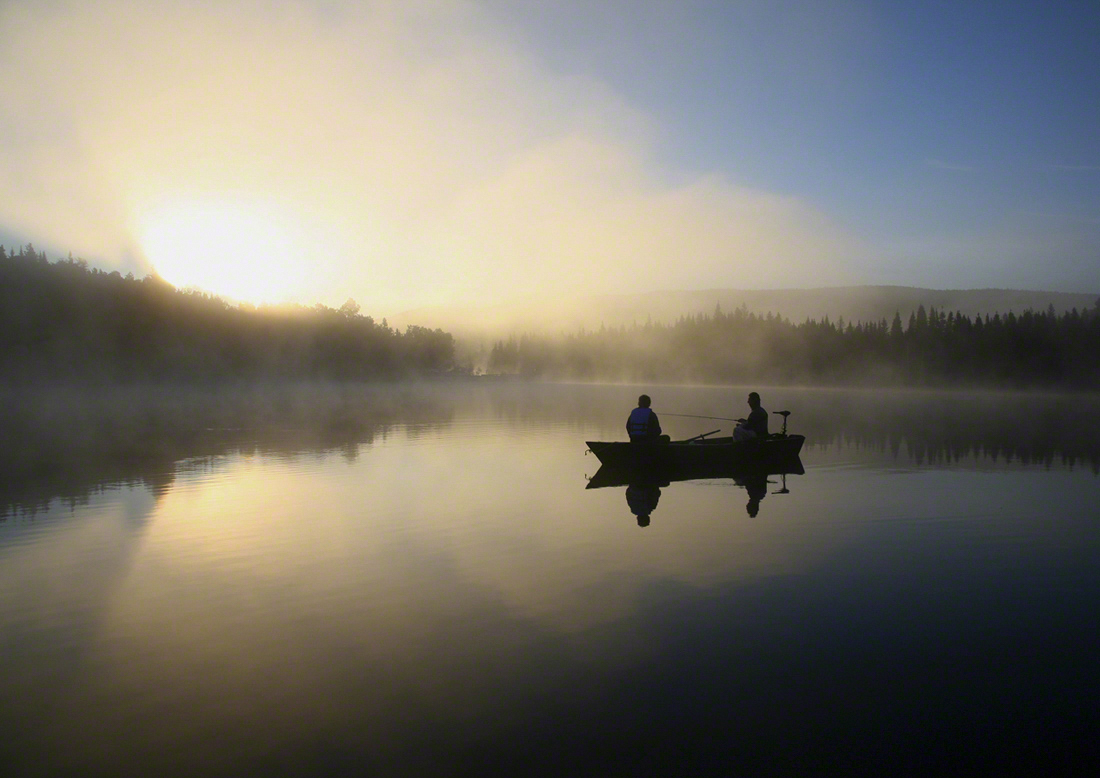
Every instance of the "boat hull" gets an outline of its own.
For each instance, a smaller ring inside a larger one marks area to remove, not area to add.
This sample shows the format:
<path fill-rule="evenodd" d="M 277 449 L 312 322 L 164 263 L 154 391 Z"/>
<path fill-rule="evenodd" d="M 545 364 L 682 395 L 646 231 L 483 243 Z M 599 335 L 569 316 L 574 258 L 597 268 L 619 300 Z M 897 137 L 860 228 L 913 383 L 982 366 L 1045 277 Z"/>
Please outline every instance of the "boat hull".
<path fill-rule="evenodd" d="M 658 469 L 662 470 L 679 469 L 686 470 L 764 468 L 780 472 L 785 465 L 797 460 L 805 439 L 801 434 L 772 437 L 760 440 L 734 441 L 731 437 L 662 443 L 603 442 L 590 441 L 586 444 L 603 465 L 630 470 Z"/>

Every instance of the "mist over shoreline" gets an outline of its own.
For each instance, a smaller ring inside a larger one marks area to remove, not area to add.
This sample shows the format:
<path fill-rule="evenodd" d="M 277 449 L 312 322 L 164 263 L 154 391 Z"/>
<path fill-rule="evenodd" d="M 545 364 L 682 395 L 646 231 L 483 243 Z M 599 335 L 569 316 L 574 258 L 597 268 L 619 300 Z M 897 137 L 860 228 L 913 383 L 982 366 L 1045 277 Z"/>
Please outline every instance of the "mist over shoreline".
<path fill-rule="evenodd" d="M 712 313 L 682 314 L 670 325 L 654 319 L 652 307 L 647 307 L 645 321 L 561 330 L 556 334 L 510 334 L 490 341 L 492 322 L 479 318 L 480 334 L 466 332 L 464 344 L 449 331 L 412 324 L 395 328 L 360 313 L 360 305 L 350 298 L 337 310 L 320 305 L 267 308 L 229 304 L 217 296 L 178 289 L 154 275 L 139 279 L 99 271 L 77 257 L 53 262 L 29 244 L 8 256 L 0 246 L 0 364 L 3 385 L 167 383 L 230 384 L 236 382 L 347 379 L 391 381 L 414 376 L 460 377 L 491 373 L 535 378 L 720 384 L 741 382 L 820 385 L 961 385 L 973 387 L 1091 387 L 1100 375 L 1100 301 L 1089 296 L 995 290 L 959 292 L 883 287 L 759 292 L 757 303 L 779 303 L 779 313 L 750 311 L 743 292 L 704 291 L 686 299 L 698 303 L 703 296 L 742 300 L 732 311 L 716 301 Z M 685 306 L 684 297 L 647 295 L 639 298 L 623 297 L 609 303 L 573 301 L 573 309 L 623 317 L 632 303 Z M 835 318 L 787 315 L 776 295 L 802 306 L 845 306 Z M 530 304 L 524 314 L 553 322 L 555 306 Z M 964 313 L 960 307 L 1009 307 L 1008 314 Z M 939 301 L 944 307 L 919 303 L 905 320 L 900 309 L 921 298 Z M 1010 307 L 1022 304 L 1026 308 L 1017 316 Z"/>
<path fill-rule="evenodd" d="M 1023 289 L 939 289 L 905 286 L 855 285 L 831 287 L 774 289 L 745 289 L 727 288 L 657 291 L 642 294 L 584 295 L 550 301 L 534 295 L 502 304 L 478 306 L 428 306 L 387 315 L 390 322 L 399 327 L 408 323 L 443 328 L 462 340 L 473 341 L 523 335 L 554 335 L 581 330 L 650 323 L 671 324 L 681 317 L 713 313 L 716 307 L 728 313 L 742 307 L 750 314 L 781 316 L 795 322 L 830 319 L 856 323 L 889 320 L 898 312 L 905 319 L 921 306 L 972 316 L 1045 311 L 1052 305 L 1057 314 L 1092 308 L 1100 297 L 1100 292 L 1072 292 Z"/>

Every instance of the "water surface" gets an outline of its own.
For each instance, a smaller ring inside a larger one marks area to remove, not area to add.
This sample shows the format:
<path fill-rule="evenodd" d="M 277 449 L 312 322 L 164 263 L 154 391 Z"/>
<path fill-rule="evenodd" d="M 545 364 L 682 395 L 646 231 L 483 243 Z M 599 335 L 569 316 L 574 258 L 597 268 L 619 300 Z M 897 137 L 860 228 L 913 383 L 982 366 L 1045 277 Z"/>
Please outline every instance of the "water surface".
<path fill-rule="evenodd" d="M 649 391 L 666 431 L 681 438 L 730 424 L 670 415 L 744 416 L 744 389 L 523 385 L 506 383 L 378 390 L 346 387 L 119 397 L 53 396 L 6 411 L 0 513 L 0 759 L 18 774 L 298 774 L 309 773 L 586 775 L 796 773 L 1076 765 L 1097 738 L 1100 634 L 1100 448 L 1094 440 L 1100 405 L 1093 397 L 760 389 L 767 409 L 792 409 L 791 431 L 807 435 L 802 474 L 747 485 L 743 479 L 713 478 L 660 486 L 647 526 L 640 526 L 625 486 L 585 489 L 598 466 L 583 441 L 618 439 L 639 390 Z"/>

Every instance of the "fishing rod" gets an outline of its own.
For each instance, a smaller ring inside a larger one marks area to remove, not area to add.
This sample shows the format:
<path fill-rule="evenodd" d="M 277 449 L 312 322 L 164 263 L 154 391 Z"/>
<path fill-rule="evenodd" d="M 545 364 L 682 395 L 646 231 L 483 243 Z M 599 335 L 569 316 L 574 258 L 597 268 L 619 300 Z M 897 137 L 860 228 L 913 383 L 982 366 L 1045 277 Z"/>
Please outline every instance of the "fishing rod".
<path fill-rule="evenodd" d="M 662 412 L 660 415 L 665 416 L 691 418 L 704 419 L 721 420 L 737 422 L 742 421 L 741 419 L 737 419 L 724 417 L 704 416 L 700 415 L 680 414 Z"/>
<path fill-rule="evenodd" d="M 736 419 L 732 418 L 670 413 L 661 412 L 663 416 L 703 419 L 722 420 L 740 423 L 744 423 L 746 419 L 740 418 Z M 772 414 L 779 415 L 783 417 L 783 427 L 781 435 L 785 436 L 787 429 L 787 418 L 791 412 L 785 411 L 776 411 Z"/>

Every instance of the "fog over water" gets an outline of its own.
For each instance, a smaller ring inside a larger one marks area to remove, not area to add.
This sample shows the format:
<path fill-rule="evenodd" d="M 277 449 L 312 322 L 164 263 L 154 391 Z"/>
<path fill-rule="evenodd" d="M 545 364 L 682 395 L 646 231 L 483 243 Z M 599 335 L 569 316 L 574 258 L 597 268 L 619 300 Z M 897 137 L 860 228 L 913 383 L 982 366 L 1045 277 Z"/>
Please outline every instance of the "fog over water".
<path fill-rule="evenodd" d="M 6 393 L 0 420 L 6 439 L 15 442 L 2 451 L 6 472 L 19 475 L 4 480 L 2 500 L 8 509 L 44 503 L 53 497 L 70 497 L 110 482 L 141 480 L 168 488 L 178 462 L 252 451 L 295 455 L 344 451 L 352 455 L 398 428 L 415 437 L 430 429 L 445 429 L 465 415 L 503 419 L 517 423 L 593 425 L 609 439 L 620 439 L 621 420 L 642 388 L 655 396 L 654 410 L 691 415 L 742 416 L 744 389 L 724 387 L 643 387 L 483 380 L 479 382 L 423 383 L 371 387 L 359 384 L 316 383 L 244 386 L 226 390 L 200 388 L 62 388 Z M 793 407 L 792 430 L 807 436 L 806 450 L 831 458 L 858 452 L 860 460 L 892 462 L 900 466 L 943 463 L 1068 465 L 1097 471 L 1100 466 L 1100 443 L 1092 433 L 1100 408 L 1094 394 L 1010 393 L 852 389 L 809 390 L 778 386 L 762 390 L 768 406 Z M 676 437 L 687 437 L 707 427 L 732 424 L 665 415 L 664 427 Z"/>
<path fill-rule="evenodd" d="M 97 772 L 121 775 L 261 772 L 274 775 L 369 770 L 384 774 L 479 774 L 503 768 L 520 775 L 803 771 L 811 768 L 1073 765 L 1087 753 L 1097 726 L 1095 657 L 1100 548 L 1095 502 L 1100 456 L 1094 436 L 1100 409 L 1095 395 L 837 391 L 758 387 L 767 410 L 789 409 L 791 431 L 806 435 L 802 475 L 710 478 L 659 485 L 648 525 L 638 526 L 628 486 L 585 489 L 598 467 L 583 441 L 624 439 L 623 423 L 640 390 L 649 391 L 666 432 L 679 439 L 730 423 L 675 415 L 740 417 L 748 387 L 599 386 L 483 381 L 379 387 L 334 384 L 213 392 L 60 392 L 4 405 L 3 485 L 0 489 L 0 682 L 0 756 L 21 775 Z"/>

